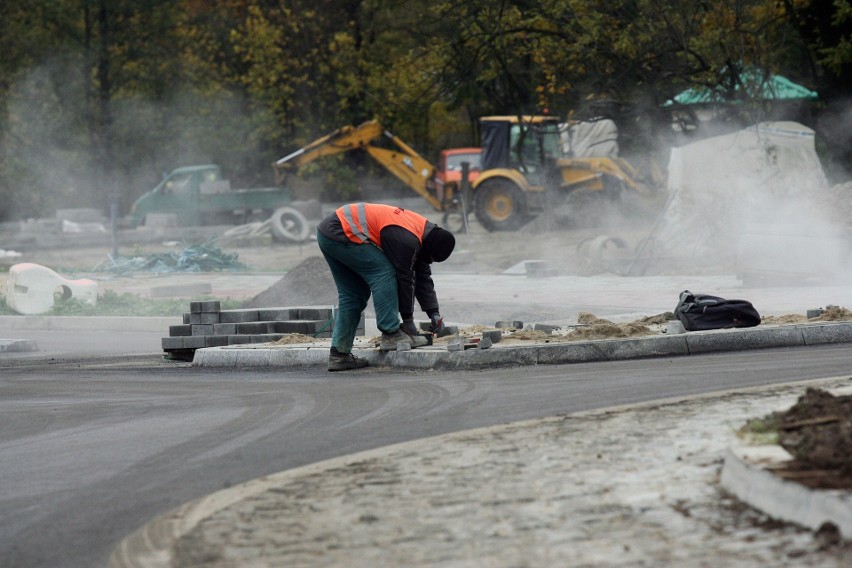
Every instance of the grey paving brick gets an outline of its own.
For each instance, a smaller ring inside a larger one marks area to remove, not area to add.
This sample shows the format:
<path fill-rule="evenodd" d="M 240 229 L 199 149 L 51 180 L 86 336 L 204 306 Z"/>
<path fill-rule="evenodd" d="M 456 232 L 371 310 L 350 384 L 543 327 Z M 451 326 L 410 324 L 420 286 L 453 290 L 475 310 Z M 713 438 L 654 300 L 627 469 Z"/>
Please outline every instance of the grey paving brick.
<path fill-rule="evenodd" d="M 327 320 L 333 318 L 333 309 L 330 307 L 299 307 L 297 310 L 297 318 L 304 320 Z"/>
<path fill-rule="evenodd" d="M 161 339 L 162 349 L 167 350 L 175 350 L 184 349 L 184 341 L 183 343 L 184 336 L 176 336 L 172 337 L 166 337 Z"/>
<path fill-rule="evenodd" d="M 311 334 L 317 331 L 321 322 L 301 320 L 292 320 L 288 321 L 282 321 L 268 322 L 267 331 L 271 333 L 292 333 Z"/>
<path fill-rule="evenodd" d="M 221 301 L 191 301 L 190 304 L 190 313 L 210 313 L 217 312 L 221 311 Z"/>
<path fill-rule="evenodd" d="M 169 335 L 173 337 L 178 336 L 187 336 L 192 335 L 192 325 L 177 325 L 169 326 Z"/>
<path fill-rule="evenodd" d="M 229 335 L 209 335 L 205 337 L 205 347 L 215 347 L 229 345 Z"/>
<path fill-rule="evenodd" d="M 269 322 L 264 321 L 258 322 L 236 323 L 236 330 L 238 334 L 259 334 L 266 333 L 268 329 Z"/>
<path fill-rule="evenodd" d="M 219 323 L 220 319 L 220 312 L 202 312 L 200 315 L 202 324 L 214 324 Z"/>
<path fill-rule="evenodd" d="M 493 343 L 498 343 L 502 338 L 502 330 L 486 330 L 481 332 L 482 338 L 488 338 Z"/>
<path fill-rule="evenodd" d="M 298 308 L 280 307 L 273 308 L 264 308 L 258 309 L 258 321 L 284 321 L 294 319 L 300 319 L 298 313 Z"/>
<path fill-rule="evenodd" d="M 214 331 L 213 324 L 192 324 L 191 327 L 193 336 L 209 335 L 213 335 Z"/>
<path fill-rule="evenodd" d="M 219 323 L 236 323 L 255 322 L 259 320 L 259 311 L 256 309 L 235 309 L 233 310 L 229 310 L 221 311 L 219 315 Z"/>
<path fill-rule="evenodd" d="M 188 320 L 189 319 L 188 323 L 193 325 L 197 325 L 202 323 L 201 318 L 201 314 L 200 312 L 198 313 L 192 313 L 188 314 L 189 316 Z"/>
<path fill-rule="evenodd" d="M 215 335 L 232 335 L 237 333 L 235 323 L 217 323 L 213 325 L 213 330 Z"/>
<path fill-rule="evenodd" d="M 202 335 L 194 335 L 180 338 L 183 342 L 183 349 L 198 349 L 202 348 L 206 346 L 206 336 Z"/>

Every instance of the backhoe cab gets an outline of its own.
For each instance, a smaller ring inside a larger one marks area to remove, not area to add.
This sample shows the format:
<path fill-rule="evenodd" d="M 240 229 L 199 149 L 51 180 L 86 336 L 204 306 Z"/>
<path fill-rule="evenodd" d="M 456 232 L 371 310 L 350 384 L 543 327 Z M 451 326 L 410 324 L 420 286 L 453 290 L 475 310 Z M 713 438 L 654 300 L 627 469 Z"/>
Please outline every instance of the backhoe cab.
<path fill-rule="evenodd" d="M 556 116 L 493 116 L 480 118 L 480 130 L 482 142 L 482 172 L 472 186 L 472 208 L 479 223 L 489 231 L 513 230 L 517 229 L 544 211 L 567 206 L 573 219 L 594 222 L 606 203 L 618 200 L 623 191 L 635 191 L 641 194 L 650 194 L 654 191 L 642 182 L 636 171 L 624 159 L 608 157 L 563 157 L 562 132 L 564 126 Z"/>

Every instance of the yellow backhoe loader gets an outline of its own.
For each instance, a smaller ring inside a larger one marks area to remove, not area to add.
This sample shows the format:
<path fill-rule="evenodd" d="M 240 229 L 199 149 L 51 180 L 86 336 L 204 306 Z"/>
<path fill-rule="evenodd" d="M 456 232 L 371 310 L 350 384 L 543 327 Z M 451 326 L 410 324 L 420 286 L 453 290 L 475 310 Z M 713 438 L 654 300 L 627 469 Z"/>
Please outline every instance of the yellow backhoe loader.
<path fill-rule="evenodd" d="M 576 215 L 589 219 L 602 200 L 617 200 L 624 190 L 648 195 L 654 190 L 640 181 L 636 171 L 624 160 L 617 158 L 566 158 L 562 156 L 559 119 L 551 116 L 493 116 L 480 118 L 482 147 L 466 149 L 468 161 L 474 166 L 469 177 L 469 191 L 462 191 L 463 183 L 458 174 L 452 176 L 429 162 L 396 136 L 387 131 L 376 120 L 366 122 L 357 127 L 345 126 L 278 160 L 274 165 L 278 183 L 283 185 L 288 174 L 317 159 L 354 150 L 364 150 L 375 160 L 423 198 L 438 211 L 444 212 L 444 225 L 453 230 L 464 230 L 467 214 L 472 210 L 481 225 L 489 231 L 515 230 L 545 210 L 567 204 Z M 375 143 L 384 134 L 398 149 L 379 148 Z M 443 155 L 460 150 L 444 150 Z M 459 163 L 460 157 L 454 154 L 454 160 Z"/>
<path fill-rule="evenodd" d="M 489 231 L 515 230 L 544 211 L 564 207 L 568 210 L 569 216 L 587 223 L 593 222 L 608 202 L 618 202 L 628 192 L 649 197 L 656 193 L 653 185 L 642 181 L 642 177 L 625 159 L 610 157 L 563 157 L 559 118 L 551 116 L 492 116 L 479 119 L 482 142 L 482 171 L 472 187 L 472 207 L 478 221 Z"/>

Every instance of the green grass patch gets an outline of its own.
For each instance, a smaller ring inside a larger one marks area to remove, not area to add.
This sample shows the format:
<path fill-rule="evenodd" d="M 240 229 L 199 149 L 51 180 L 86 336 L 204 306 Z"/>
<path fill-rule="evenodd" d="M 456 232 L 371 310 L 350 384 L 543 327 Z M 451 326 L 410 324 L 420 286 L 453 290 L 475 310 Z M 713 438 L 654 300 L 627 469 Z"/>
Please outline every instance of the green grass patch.
<path fill-rule="evenodd" d="M 128 293 L 118 294 L 113 291 L 108 290 L 99 295 L 96 305 L 91 305 L 87 303 L 73 298 L 66 300 L 57 297 L 51 310 L 39 315 L 54 316 L 100 316 L 177 317 L 189 312 L 190 301 L 209 301 L 218 299 L 209 297 L 203 297 L 188 299 L 149 299 Z M 20 315 L 8 306 L 5 296 L 0 293 L 0 315 Z M 219 299 L 222 309 L 236 309 L 241 307 L 242 301 L 229 299 Z"/>
<path fill-rule="evenodd" d="M 781 422 L 781 417 L 780 413 L 771 413 L 763 417 L 750 419 L 746 423 L 737 433 L 738 437 L 748 443 L 754 445 L 767 445 L 778 444 Z"/>

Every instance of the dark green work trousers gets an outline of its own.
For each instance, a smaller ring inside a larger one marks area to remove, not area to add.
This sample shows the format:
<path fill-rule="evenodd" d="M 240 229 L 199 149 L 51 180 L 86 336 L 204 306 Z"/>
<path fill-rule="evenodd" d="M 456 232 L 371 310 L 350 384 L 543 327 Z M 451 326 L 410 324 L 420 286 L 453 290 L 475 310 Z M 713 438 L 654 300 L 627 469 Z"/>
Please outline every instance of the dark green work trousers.
<path fill-rule="evenodd" d="M 372 293 L 378 329 L 386 333 L 395 333 L 400 325 L 396 273 L 395 269 L 381 249 L 370 243 L 362 244 L 335 241 L 318 232 L 317 239 L 319 247 L 329 266 L 338 291 L 338 307 L 332 337 L 332 346 L 341 353 L 350 353 L 361 316 Z"/>

